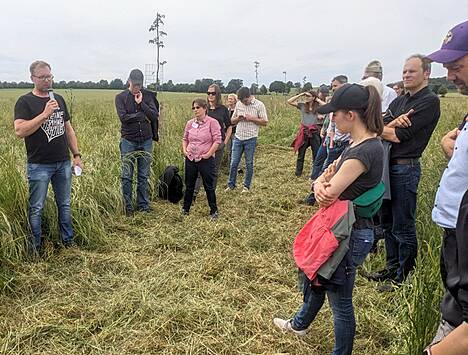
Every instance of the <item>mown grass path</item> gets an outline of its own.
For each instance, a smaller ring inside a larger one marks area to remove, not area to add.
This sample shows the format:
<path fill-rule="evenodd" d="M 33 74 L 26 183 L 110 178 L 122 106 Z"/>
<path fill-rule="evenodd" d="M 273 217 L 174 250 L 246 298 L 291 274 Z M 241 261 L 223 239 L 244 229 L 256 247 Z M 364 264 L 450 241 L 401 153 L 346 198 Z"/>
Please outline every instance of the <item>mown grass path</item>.
<path fill-rule="evenodd" d="M 218 191 L 221 219 L 215 223 L 208 221 L 208 209 L 204 194 L 199 197 L 189 217 L 180 220 L 180 206 L 154 200 L 154 212 L 129 218 L 121 216 L 110 222 L 108 229 L 113 242 L 96 250 L 60 250 L 43 262 L 15 264 L 16 279 L 0 304 L 0 325 L 1 351 L 16 353 L 226 353 L 267 353 L 324 354 L 332 352 L 333 332 L 331 313 L 327 306 L 319 315 L 307 337 L 301 338 L 280 333 L 272 325 L 273 316 L 291 317 L 300 305 L 301 296 L 296 287 L 296 271 L 291 253 L 293 238 L 315 209 L 297 203 L 306 194 L 309 184 L 306 179 L 293 176 L 295 156 L 289 149 L 271 145 L 262 145 L 258 150 L 252 194 L 240 194 L 240 190 L 225 194 L 222 188 L 227 176 L 222 176 Z M 386 346 L 392 341 L 392 319 L 387 319 L 390 312 L 377 310 L 386 300 L 372 296 L 375 286 L 358 277 L 355 299 L 358 327 L 355 354 L 385 353 Z"/>

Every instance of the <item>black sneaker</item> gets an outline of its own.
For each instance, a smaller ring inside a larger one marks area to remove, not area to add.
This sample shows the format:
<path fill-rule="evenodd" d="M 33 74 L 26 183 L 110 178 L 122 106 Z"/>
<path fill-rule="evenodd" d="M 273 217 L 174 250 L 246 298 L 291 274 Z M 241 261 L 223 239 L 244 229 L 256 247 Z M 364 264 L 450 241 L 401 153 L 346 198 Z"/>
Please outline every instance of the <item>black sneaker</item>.
<path fill-rule="evenodd" d="M 69 241 L 65 242 L 64 241 L 63 245 L 66 249 L 75 248 L 79 247 L 78 246 L 74 240 Z"/>
<path fill-rule="evenodd" d="M 154 210 L 150 207 L 142 208 L 144 207 L 139 207 L 138 210 L 139 212 L 150 213 Z"/>
<path fill-rule="evenodd" d="M 130 209 L 126 209 L 125 212 L 125 216 L 129 217 L 133 217 L 134 213 L 134 211 Z"/>
<path fill-rule="evenodd" d="M 217 221 L 219 217 L 219 215 L 218 211 L 215 212 L 210 214 L 210 220 L 213 221 Z"/>
<path fill-rule="evenodd" d="M 396 278 L 397 274 L 396 270 L 391 270 L 387 268 L 386 268 L 382 270 L 374 273 L 371 273 L 365 276 L 370 280 L 375 281 L 383 281 L 392 280 Z"/>
<path fill-rule="evenodd" d="M 387 280 L 387 281 L 377 287 L 377 291 L 382 293 L 389 292 L 393 292 L 397 290 L 401 285 L 401 284 L 395 281 L 391 280 Z"/>

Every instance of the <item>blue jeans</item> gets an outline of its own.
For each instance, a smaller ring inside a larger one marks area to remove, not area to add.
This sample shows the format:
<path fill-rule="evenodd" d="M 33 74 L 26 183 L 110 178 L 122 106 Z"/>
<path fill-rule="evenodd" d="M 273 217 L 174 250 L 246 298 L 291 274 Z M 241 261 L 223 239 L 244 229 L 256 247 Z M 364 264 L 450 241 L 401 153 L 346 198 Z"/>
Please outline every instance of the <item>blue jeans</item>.
<path fill-rule="evenodd" d="M 138 209 L 143 210 L 149 209 L 149 202 L 148 181 L 152 158 L 152 150 L 153 144 L 151 139 L 139 142 L 140 141 L 130 141 L 124 138 L 121 138 L 120 147 L 122 166 L 122 172 L 121 176 L 123 197 L 126 211 L 133 211 L 132 194 L 132 184 L 135 164 L 137 164 L 137 203 Z"/>
<path fill-rule="evenodd" d="M 311 287 L 310 282 L 306 279 L 303 285 L 304 303 L 292 320 L 292 327 L 296 330 L 304 330 L 308 328 L 315 318 L 324 303 L 326 294 L 328 297 L 329 303 L 332 310 L 334 321 L 334 329 L 335 341 L 333 351 L 333 355 L 347 355 L 352 353 L 356 325 L 352 297 L 356 272 L 356 267 L 363 263 L 373 244 L 373 229 L 353 229 L 350 239 L 350 247 L 349 251 L 352 257 L 352 265 L 347 267 L 346 280 L 344 284 L 332 289 L 326 289 L 322 287 Z"/>
<path fill-rule="evenodd" d="M 243 184 L 246 187 L 250 189 L 253 175 L 254 155 L 257 143 L 257 137 L 252 138 L 245 140 L 240 140 L 234 136 L 231 154 L 230 173 L 229 175 L 228 186 L 233 189 L 236 185 L 237 173 L 239 164 L 243 153 L 245 154 L 246 171 Z"/>
<path fill-rule="evenodd" d="M 384 231 L 386 249 L 387 269 L 392 270 L 397 270 L 397 275 L 395 281 L 402 282 L 414 267 L 417 254 L 416 219 L 417 190 L 421 172 L 420 163 L 410 165 L 390 165 L 390 186 L 392 199 L 387 210 L 382 210 L 383 216 L 382 226 Z"/>
<path fill-rule="evenodd" d="M 64 244 L 70 243 L 73 239 L 73 232 L 71 220 L 71 178 L 72 174 L 71 169 L 71 164 L 69 160 L 47 164 L 43 164 L 27 163 L 27 174 L 29 186 L 29 205 L 28 212 L 29 222 L 32 233 L 32 246 L 38 252 L 42 247 L 42 238 L 41 240 L 42 231 L 41 226 L 42 212 L 47 195 L 49 182 L 51 182 L 58 211 L 59 226 L 61 239 Z"/>

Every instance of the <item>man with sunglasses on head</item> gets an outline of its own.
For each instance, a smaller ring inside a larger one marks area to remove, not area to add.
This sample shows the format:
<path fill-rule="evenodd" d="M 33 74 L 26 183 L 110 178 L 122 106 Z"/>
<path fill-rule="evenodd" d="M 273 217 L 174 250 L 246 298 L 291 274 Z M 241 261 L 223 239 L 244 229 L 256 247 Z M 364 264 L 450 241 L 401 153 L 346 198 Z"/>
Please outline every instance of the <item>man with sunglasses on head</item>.
<path fill-rule="evenodd" d="M 121 135 L 120 148 L 122 164 L 122 171 L 121 175 L 123 196 L 125 207 L 125 212 L 127 216 L 132 216 L 134 211 L 132 193 L 132 189 L 134 169 L 137 165 L 137 210 L 144 212 L 150 212 L 151 210 L 149 198 L 148 181 L 151 166 L 153 145 L 152 140 L 158 141 L 157 130 L 159 113 L 158 109 L 159 105 L 157 101 L 154 93 L 143 88 L 143 83 L 144 79 L 143 74 L 139 69 L 135 69 L 130 72 L 128 80 L 128 89 L 118 94 L 115 99 L 116 110 L 121 123 Z"/>
<path fill-rule="evenodd" d="M 237 91 L 238 101 L 231 119 L 232 124 L 237 126 L 235 135 L 232 146 L 230 170 L 227 191 L 233 190 L 236 186 L 237 173 L 242 154 L 245 154 L 246 166 L 246 173 L 244 178 L 242 194 L 250 192 L 254 166 L 254 155 L 257 143 L 257 139 L 260 126 L 266 126 L 268 122 L 267 112 L 264 104 L 252 96 L 248 87 L 242 87 Z"/>
<path fill-rule="evenodd" d="M 70 121 L 69 113 L 63 97 L 52 92 L 53 77 L 50 65 L 43 61 L 35 61 L 30 66 L 31 81 L 35 84 L 32 91 L 20 97 L 16 103 L 14 111 L 14 127 L 16 136 L 25 140 L 27 155 L 27 174 L 29 186 L 29 198 L 28 217 L 32 236 L 30 245 L 33 253 L 41 253 L 43 245 L 41 224 L 42 212 L 47 194 L 49 183 L 51 183 L 54 192 L 58 213 L 61 241 L 65 247 L 75 246 L 71 217 L 71 209 L 70 205 L 72 168 L 80 172 L 82 165 L 81 157 L 78 147 L 76 135 Z M 72 163 L 70 163 L 70 151 L 73 157 Z"/>

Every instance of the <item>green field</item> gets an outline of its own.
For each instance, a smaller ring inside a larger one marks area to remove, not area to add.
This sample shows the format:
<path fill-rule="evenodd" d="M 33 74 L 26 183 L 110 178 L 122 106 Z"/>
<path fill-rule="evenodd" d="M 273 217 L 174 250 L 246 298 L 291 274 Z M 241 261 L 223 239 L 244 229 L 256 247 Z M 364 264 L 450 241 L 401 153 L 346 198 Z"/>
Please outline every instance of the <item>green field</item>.
<path fill-rule="evenodd" d="M 329 354 L 333 344 L 333 326 L 329 306 L 322 310 L 305 338 L 282 334 L 273 327 L 272 317 L 291 317 L 300 305 L 301 296 L 296 287 L 296 270 L 292 256 L 292 243 L 296 234 L 316 209 L 297 204 L 310 188 L 307 179 L 294 177 L 295 156 L 290 147 L 299 121 L 298 112 L 286 106 L 284 96 L 267 96 L 259 98 L 266 104 L 270 122 L 260 133 L 252 194 L 224 193 L 222 188 L 227 179 L 225 166 L 218 188 L 220 219 L 217 223 L 209 222 L 207 201 L 200 195 L 188 218 L 181 220 L 179 206 L 153 198 L 153 213 L 124 217 L 120 192 L 119 121 L 115 113 L 113 91 L 78 90 L 61 92 L 68 102 L 84 162 L 84 174 L 74 180 L 72 194 L 73 223 L 80 249 L 66 250 L 58 247 L 56 213 L 51 193 L 44 214 L 44 232 L 47 242 L 47 255 L 40 261 L 31 261 L 24 257 L 24 242 L 27 232 L 27 183 L 25 175 L 25 151 L 23 141 L 15 138 L 13 130 L 13 106 L 21 91 L 0 89 L 0 352 L 29 354 L 34 353 L 61 354 L 72 353 L 141 353 L 240 354 L 261 353 Z M 440 137 L 462 119 L 468 100 L 457 94 L 442 99 L 442 117 L 423 159 L 423 173 L 419 191 L 418 226 L 420 249 L 417 269 L 409 282 L 392 294 L 377 294 L 375 284 L 358 275 L 354 296 L 357 321 L 355 354 L 420 354 L 423 347 L 431 338 L 438 321 L 438 304 L 441 293 L 438 266 L 440 231 L 432 222 L 430 216 L 434 195 L 445 161 L 439 147 Z M 161 93 L 159 98 L 163 106 L 161 141 L 155 147 L 152 183 L 154 192 L 157 178 L 165 166 L 172 164 L 182 167 L 181 138 L 185 121 L 191 116 L 191 101 L 197 94 Z M 383 252 L 366 260 L 364 270 L 375 270 L 384 264 Z"/>

